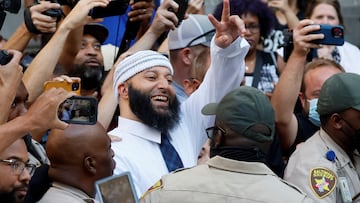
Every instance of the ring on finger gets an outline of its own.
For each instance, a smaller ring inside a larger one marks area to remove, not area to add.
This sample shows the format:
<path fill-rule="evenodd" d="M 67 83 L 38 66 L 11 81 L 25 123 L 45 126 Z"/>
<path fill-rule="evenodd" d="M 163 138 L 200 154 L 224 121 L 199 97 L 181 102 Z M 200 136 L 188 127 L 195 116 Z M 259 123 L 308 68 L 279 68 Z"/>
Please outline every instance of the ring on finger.
<path fill-rule="evenodd" d="M 143 13 L 146 13 L 146 9 L 143 9 Z"/>

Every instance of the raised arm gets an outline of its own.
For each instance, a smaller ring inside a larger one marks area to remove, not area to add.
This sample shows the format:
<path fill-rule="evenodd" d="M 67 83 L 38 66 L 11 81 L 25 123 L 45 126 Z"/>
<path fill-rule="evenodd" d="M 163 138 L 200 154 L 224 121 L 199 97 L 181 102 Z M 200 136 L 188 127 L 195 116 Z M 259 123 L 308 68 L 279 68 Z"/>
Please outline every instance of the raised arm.
<path fill-rule="evenodd" d="M 220 101 L 223 96 L 240 85 L 245 73 L 245 57 L 249 48 L 249 45 L 245 38 L 242 37 L 246 31 L 244 23 L 239 16 L 235 15 L 230 16 L 229 0 L 224 0 L 221 21 L 217 21 L 212 15 L 209 15 L 209 19 L 216 30 L 215 36 L 213 38 L 210 46 L 211 58 L 211 65 L 206 73 L 203 81 L 197 90 L 191 94 L 189 98 L 182 102 L 181 107 L 184 112 L 183 115 L 188 118 L 185 119 L 192 130 L 194 147 L 197 149 L 196 153 L 197 155 L 200 151 L 207 138 L 204 129 L 213 125 L 215 117 L 211 116 L 205 116 L 201 114 L 201 110 L 206 104 Z"/>
<path fill-rule="evenodd" d="M 309 20 L 302 20 L 294 30 L 293 33 L 294 48 L 274 90 L 271 101 L 275 111 L 275 115 L 276 125 L 283 150 L 287 150 L 294 143 L 298 129 L 298 122 L 293 112 L 301 87 L 306 60 L 306 57 L 310 50 L 310 48 L 317 48 L 320 46 L 310 43 L 311 40 L 318 39 L 324 36 L 319 35 L 308 35 L 309 32 L 319 29 L 319 25 L 307 26 L 314 23 Z"/>
<path fill-rule="evenodd" d="M 33 102 L 36 98 L 43 90 L 43 83 L 51 78 L 56 65 L 64 47 L 67 38 L 70 32 L 79 27 L 83 26 L 91 20 L 91 17 L 88 16 L 89 11 L 94 7 L 99 6 L 105 7 L 108 4 L 109 0 L 83 0 L 78 2 L 76 6 L 72 10 L 66 17 L 50 40 L 46 45 L 37 55 L 29 66 L 24 75 L 23 81 L 29 93 L 29 103 Z"/>
<path fill-rule="evenodd" d="M 9 50 L 8 53 L 13 56 L 10 62 L 5 65 L 0 65 L 0 94 L 2 98 L 0 100 L 0 124 L 1 124 L 5 123 L 8 119 L 8 114 L 9 116 L 10 109 L 15 97 L 17 88 L 19 85 L 23 75 L 21 66 L 19 64 L 22 55 L 20 52 L 13 50 Z"/>
<path fill-rule="evenodd" d="M 292 4 L 289 4 L 289 0 L 273 0 L 268 2 L 269 7 L 275 8 L 279 10 L 284 16 L 285 17 L 287 22 L 287 27 L 288 25 L 289 29 L 295 29 L 299 22 L 299 20 L 297 17 L 295 12 L 296 8 L 296 1 L 292 1 Z"/>
<path fill-rule="evenodd" d="M 57 110 L 61 102 L 70 97 L 74 94 L 66 91 L 60 88 L 56 89 L 54 88 L 50 90 L 43 93 L 34 103 L 25 114 L 18 117 L 4 124 L 0 125 L 0 152 L 6 148 L 13 142 L 27 133 L 34 131 L 39 131 L 48 129 L 52 128 L 65 129 L 69 125 L 64 122 L 59 120 L 57 116 Z"/>
<path fill-rule="evenodd" d="M 137 51 L 149 49 L 151 49 L 160 35 L 167 31 L 171 29 L 175 29 L 178 21 L 174 12 L 169 11 L 169 7 L 175 10 L 179 7 L 178 6 L 173 0 L 165 0 L 160 6 L 157 10 L 152 24 L 142 37 L 128 50 L 128 52 L 133 53 Z"/>
<path fill-rule="evenodd" d="M 51 33 L 55 32 L 56 26 L 56 18 L 52 17 L 43 14 L 41 13 L 45 11 L 51 9 L 55 9 L 60 8 L 60 5 L 56 3 L 52 3 L 49 1 L 40 1 L 40 3 L 32 6 L 29 9 L 31 20 L 35 28 L 41 32 L 46 33 Z M 34 37 L 36 34 L 30 32 L 23 22 L 11 36 L 2 49 L 14 49 L 22 52 L 25 49 L 32 37 Z"/>

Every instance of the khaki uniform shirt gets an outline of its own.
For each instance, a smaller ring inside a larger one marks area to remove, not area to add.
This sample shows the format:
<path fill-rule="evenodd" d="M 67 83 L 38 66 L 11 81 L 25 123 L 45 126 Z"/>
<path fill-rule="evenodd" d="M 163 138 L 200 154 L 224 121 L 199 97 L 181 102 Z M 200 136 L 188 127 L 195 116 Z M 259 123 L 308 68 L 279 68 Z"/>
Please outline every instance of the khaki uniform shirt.
<path fill-rule="evenodd" d="M 273 203 L 289 202 L 293 203 L 298 202 L 313 202 L 308 198 L 295 187 L 282 180 L 278 177 L 263 163 L 237 161 L 216 156 L 208 161 L 206 165 L 200 165 L 190 169 L 181 170 L 171 174 L 163 176 L 162 180 L 145 193 L 141 200 L 143 202 L 169 202 L 173 203 L 202 202 L 225 202 L 229 203 L 250 202 L 264 202 Z"/>
<path fill-rule="evenodd" d="M 52 185 L 40 200 L 39 203 L 50 203 L 48 202 L 55 203 L 98 203 L 96 200 L 88 196 L 87 194 L 80 190 L 76 188 L 63 184 L 56 182 L 55 181 Z"/>
<path fill-rule="evenodd" d="M 317 201 L 334 203 L 337 202 L 343 202 L 340 188 L 347 184 L 348 187 L 349 197 L 354 198 L 360 191 L 360 183 L 359 179 L 360 165 L 360 157 L 354 154 L 355 164 L 351 161 L 349 157 L 341 147 L 335 143 L 323 129 L 321 129 L 317 132 L 304 143 L 301 144 L 291 156 L 285 170 L 284 179 L 292 183 L 308 194 L 311 198 Z M 328 155 L 332 150 L 337 157 Z M 356 202 L 360 202 L 360 197 L 353 201 Z"/>

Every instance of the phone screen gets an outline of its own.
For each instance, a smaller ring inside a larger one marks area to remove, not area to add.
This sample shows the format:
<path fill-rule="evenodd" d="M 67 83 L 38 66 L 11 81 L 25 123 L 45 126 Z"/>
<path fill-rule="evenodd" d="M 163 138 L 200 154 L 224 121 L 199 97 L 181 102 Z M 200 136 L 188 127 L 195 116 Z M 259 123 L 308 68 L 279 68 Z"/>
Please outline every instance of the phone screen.
<path fill-rule="evenodd" d="M 96 124 L 97 120 L 97 107 L 98 103 L 96 98 L 92 97 L 91 97 L 74 96 L 70 98 L 65 100 L 59 107 L 58 114 L 59 119 L 65 122 L 70 123 L 78 124 L 91 125 Z"/>

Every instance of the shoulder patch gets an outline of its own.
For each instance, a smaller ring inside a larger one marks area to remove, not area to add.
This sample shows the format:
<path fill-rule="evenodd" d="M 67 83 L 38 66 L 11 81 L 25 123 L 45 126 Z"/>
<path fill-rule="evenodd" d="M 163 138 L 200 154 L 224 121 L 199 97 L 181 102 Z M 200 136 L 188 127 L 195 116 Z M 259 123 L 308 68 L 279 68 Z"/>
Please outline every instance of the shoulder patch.
<path fill-rule="evenodd" d="M 326 168 L 320 167 L 316 167 L 311 170 L 309 175 L 310 181 L 310 186 L 316 197 L 321 199 L 327 196 L 332 193 L 335 188 L 337 183 L 337 179 L 336 174 L 332 171 Z"/>
<path fill-rule="evenodd" d="M 149 192 L 162 188 L 163 184 L 162 180 L 161 179 L 152 186 L 148 189 L 148 193 Z"/>
<path fill-rule="evenodd" d="M 143 194 L 141 198 L 145 197 L 147 195 L 153 191 L 160 189 L 163 187 L 163 183 L 161 179 L 152 186 Z"/>

